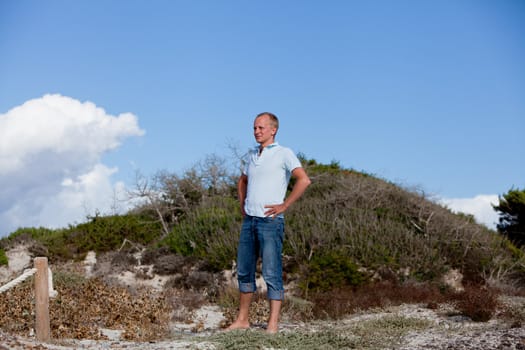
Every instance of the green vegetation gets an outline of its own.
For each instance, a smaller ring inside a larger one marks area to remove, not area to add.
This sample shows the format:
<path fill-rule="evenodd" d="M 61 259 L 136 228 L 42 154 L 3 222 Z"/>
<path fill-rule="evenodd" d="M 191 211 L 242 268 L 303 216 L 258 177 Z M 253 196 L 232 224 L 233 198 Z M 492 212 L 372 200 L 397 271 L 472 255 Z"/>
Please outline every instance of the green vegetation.
<path fill-rule="evenodd" d="M 266 335 L 265 333 L 256 331 L 237 331 L 219 334 L 208 339 L 213 342 L 217 349 L 237 349 L 241 350 L 262 349 L 302 349 L 306 350 L 329 349 L 357 349 L 358 344 L 351 336 L 342 336 L 331 330 L 327 329 L 322 331 L 310 333 L 300 332 L 280 333 L 276 335 Z"/>
<path fill-rule="evenodd" d="M 45 228 L 20 228 L 5 239 L 0 240 L 0 246 L 8 246 L 16 242 L 31 239 L 37 242 L 37 246 L 32 247 L 52 259 L 63 260 L 81 258 L 89 251 L 103 252 L 118 249 L 125 239 L 137 243 L 146 245 L 152 242 L 161 235 L 159 224 L 146 215 L 128 214 L 127 215 L 101 216 L 90 217 L 88 222 L 64 229 L 53 230 Z"/>
<path fill-rule="evenodd" d="M 498 231 L 507 237 L 515 244 L 520 247 L 525 246 L 525 190 L 511 189 L 499 199 L 499 205 L 493 207 L 500 213 L 500 221 L 497 227 Z"/>
<path fill-rule="evenodd" d="M 8 265 L 8 259 L 6 255 L 4 250 L 2 249 L 0 249 L 0 266 L 4 265 Z"/>
<path fill-rule="evenodd" d="M 435 203 L 422 192 L 406 189 L 372 175 L 341 167 L 339 163 L 334 161 L 327 165 L 301 156 L 301 160 L 313 183 L 301 199 L 292 206 L 286 214 L 286 226 L 284 251 L 286 272 L 295 279 L 305 296 L 315 292 L 337 288 L 361 286 L 382 271 L 389 271 L 383 278 L 396 282 L 411 281 L 434 281 L 452 268 L 459 269 L 467 282 L 480 284 L 487 281 L 503 283 L 522 280 L 525 275 L 525 260 L 523 252 L 504 236 L 476 223 L 470 215 L 455 215 L 448 209 Z M 28 228 L 20 229 L 0 241 L 0 248 L 6 248 L 15 241 L 29 237 L 36 242 L 33 249 L 38 249 L 52 259 L 80 259 L 90 250 L 101 252 L 118 249 L 126 239 L 134 244 L 156 248 L 165 247 L 175 254 L 194 257 L 206 261 L 213 271 L 229 268 L 235 259 L 241 218 L 236 195 L 236 174 L 229 172 L 223 159 L 210 155 L 206 160 L 181 175 L 160 172 L 149 179 L 138 177 L 135 196 L 142 203 L 125 215 L 99 216 L 90 217 L 88 222 L 62 229 Z M 514 203 L 515 191 L 504 197 L 508 203 Z M 497 210 L 504 210 L 502 201 Z"/>
<path fill-rule="evenodd" d="M 141 244 L 146 245 L 156 240 L 160 235 L 160 226 L 149 218 L 145 216 L 135 215 L 126 215 L 122 216 L 117 215 L 105 217 L 97 216 L 91 218 L 89 222 L 72 227 L 64 233 L 66 243 L 70 246 L 75 246 L 77 253 L 85 253 L 91 250 L 102 252 L 118 249 L 125 239 Z"/>
<path fill-rule="evenodd" d="M 167 236 L 162 243 L 167 245 L 173 252 L 186 256 L 194 256 L 205 259 L 217 270 L 231 268 L 231 262 L 235 259 L 237 246 L 237 236 L 241 217 L 237 202 L 234 198 L 226 197 L 215 196 L 205 199 L 202 204 L 194 210 L 188 213 L 179 225 L 174 226 L 173 230 Z"/>
<path fill-rule="evenodd" d="M 324 325 L 314 332 L 298 329 L 291 332 L 282 332 L 275 335 L 269 335 L 259 331 L 238 331 L 222 333 L 208 338 L 219 349 L 303 349 L 307 350 L 328 349 L 371 349 L 392 348 L 395 344 L 400 344 L 403 338 L 408 332 L 426 329 L 433 326 L 432 321 L 421 319 L 392 315 L 385 317 L 379 317 L 375 319 L 371 319 L 344 326 Z"/>
<path fill-rule="evenodd" d="M 304 278 L 300 284 L 301 288 L 306 292 L 311 290 L 316 292 L 323 291 L 328 291 L 334 287 L 359 285 L 366 280 L 364 274 L 358 271 L 358 266 L 351 261 L 345 252 L 333 250 L 320 254 L 314 255 L 310 261 L 305 264 L 303 274 Z"/>
<path fill-rule="evenodd" d="M 283 315 L 290 320 L 338 319 L 360 310 L 379 309 L 404 303 L 418 303 L 436 307 L 443 302 L 456 306 L 454 311 L 477 321 L 487 321 L 505 307 L 498 302 L 503 288 L 520 287 L 525 279 L 525 255 L 519 239 L 507 233 L 517 227 L 520 196 L 511 191 L 496 209 L 508 213 L 498 227 L 501 234 L 476 223 L 472 215 L 456 214 L 434 202 L 421 191 L 407 189 L 369 174 L 341 167 L 339 163 L 321 164 L 302 156 L 301 160 L 313 183 L 304 194 L 286 213 L 286 222 L 283 265 L 290 288 L 283 306 Z M 218 271 L 231 268 L 236 255 L 241 219 L 236 193 L 236 176 L 228 171 L 219 157 L 209 158 L 181 175 L 159 172 L 150 179 L 138 177 L 135 195 L 137 206 L 125 215 L 93 216 L 84 223 L 60 229 L 22 228 L 0 240 L 0 265 L 8 264 L 5 251 L 20 243 L 26 244 L 34 255 L 47 256 L 52 262 L 84 258 L 88 251 L 103 252 L 120 251 L 111 258 L 123 265 L 131 261 L 129 247 L 147 247 L 142 260 L 171 275 L 177 274 L 159 300 L 149 300 L 147 293 L 139 304 L 125 289 L 111 289 L 101 280 L 87 280 L 69 273 L 56 272 L 54 279 L 59 296 L 55 301 L 57 325 L 62 325 L 74 315 L 86 315 L 86 319 L 76 318 L 69 328 L 56 328 L 57 337 L 97 337 L 101 305 L 119 315 L 128 315 L 125 337 L 157 340 L 166 335 L 167 318 L 174 307 L 193 305 L 181 318 L 206 300 L 220 304 L 229 323 L 237 313 L 238 290 L 218 285 Z M 316 331 L 299 329 L 270 336 L 256 331 L 222 333 L 208 338 L 219 349 L 295 348 L 306 349 L 374 349 L 399 344 L 408 331 L 429 328 L 428 321 L 392 315 L 388 317 L 368 319 L 339 329 L 336 323 Z M 265 296 L 257 294 L 250 315 L 252 324 L 259 324 L 267 319 L 269 310 Z M 463 276 L 464 292 L 458 292 L 446 286 L 440 278 L 452 269 L 458 269 Z M 2 313 L 29 317 L 32 313 L 6 311 L 19 306 L 13 304 L 13 298 L 4 297 L 0 302 Z M 522 308 L 508 307 L 506 313 L 520 325 L 525 318 Z M 14 332 L 26 332 L 27 321 L 13 322 L 5 320 Z M 18 290 L 28 306 L 30 292 L 22 290 Z M 133 327 L 138 324 L 146 330 L 138 332 Z M 91 293 L 85 296 L 77 294 L 84 289 Z M 152 302 L 145 309 L 143 302 Z M 88 309 L 89 313 L 75 311 Z"/>

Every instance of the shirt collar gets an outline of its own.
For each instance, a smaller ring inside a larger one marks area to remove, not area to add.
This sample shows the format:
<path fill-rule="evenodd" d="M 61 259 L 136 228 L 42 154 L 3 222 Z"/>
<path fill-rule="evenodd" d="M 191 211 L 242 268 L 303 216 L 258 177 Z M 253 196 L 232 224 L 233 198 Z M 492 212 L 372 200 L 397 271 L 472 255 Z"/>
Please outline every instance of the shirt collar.
<path fill-rule="evenodd" d="M 270 149 L 275 147 L 279 145 L 278 142 L 275 142 L 265 147 L 266 149 Z M 260 152 L 259 151 L 260 146 L 255 146 L 254 148 L 256 152 Z"/>

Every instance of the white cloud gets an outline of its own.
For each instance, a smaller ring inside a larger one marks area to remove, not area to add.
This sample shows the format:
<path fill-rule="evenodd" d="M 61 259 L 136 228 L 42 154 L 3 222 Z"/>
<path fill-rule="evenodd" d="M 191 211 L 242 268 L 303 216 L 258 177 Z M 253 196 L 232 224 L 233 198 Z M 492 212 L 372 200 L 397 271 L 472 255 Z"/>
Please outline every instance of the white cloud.
<path fill-rule="evenodd" d="M 495 229 L 499 217 L 496 211 L 493 209 L 492 204 L 496 205 L 499 203 L 499 199 L 498 195 L 478 195 L 472 198 L 444 198 L 439 201 L 455 212 L 460 212 L 473 215 L 478 223 L 483 224 L 492 229 Z"/>
<path fill-rule="evenodd" d="M 61 227 L 78 221 L 97 210 L 104 212 L 111 208 L 114 191 L 122 190 L 123 184 L 111 182 L 111 176 L 119 170 L 107 167 L 99 161 L 104 153 L 116 148 L 128 137 L 144 135 L 144 131 L 139 128 L 136 116 L 126 113 L 115 116 L 107 114 L 103 109 L 90 102 L 83 102 L 60 95 L 46 95 L 41 98 L 33 99 L 0 115 L 0 237 L 21 226 L 34 226 Z"/>

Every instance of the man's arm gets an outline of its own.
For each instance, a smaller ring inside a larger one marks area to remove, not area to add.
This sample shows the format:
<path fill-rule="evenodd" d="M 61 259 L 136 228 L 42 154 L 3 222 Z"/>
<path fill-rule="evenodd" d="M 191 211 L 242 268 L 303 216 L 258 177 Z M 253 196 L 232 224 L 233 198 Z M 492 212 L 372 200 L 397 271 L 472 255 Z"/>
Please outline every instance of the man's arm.
<path fill-rule="evenodd" d="M 248 179 L 246 175 L 245 174 L 241 174 L 239 178 L 237 186 L 238 198 L 240 205 L 241 213 L 243 217 L 247 214 L 245 214 L 244 205 L 246 196 L 247 188 L 247 183 Z"/>
<path fill-rule="evenodd" d="M 264 212 L 268 216 L 273 216 L 273 217 L 286 211 L 290 205 L 292 205 L 296 200 L 300 198 L 305 191 L 307 187 L 311 184 L 311 181 L 302 167 L 298 167 L 292 171 L 292 175 L 296 180 L 292 191 L 282 204 L 272 205 L 266 205 L 267 210 Z"/>

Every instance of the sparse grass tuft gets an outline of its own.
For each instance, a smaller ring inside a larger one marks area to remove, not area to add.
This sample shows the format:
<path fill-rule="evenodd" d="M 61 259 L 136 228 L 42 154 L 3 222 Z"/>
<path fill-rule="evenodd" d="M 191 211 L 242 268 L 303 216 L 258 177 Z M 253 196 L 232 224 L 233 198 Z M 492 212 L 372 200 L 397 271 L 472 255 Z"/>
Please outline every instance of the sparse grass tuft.
<path fill-rule="evenodd" d="M 268 335 L 261 331 L 254 329 L 222 333 L 208 338 L 220 349 L 299 349 L 303 350 L 332 349 L 373 349 L 386 348 L 399 343 L 409 331 L 415 331 L 432 327 L 432 322 L 422 319 L 398 316 L 388 316 L 375 319 L 366 320 L 348 325 L 326 324 L 317 326 L 315 331 L 304 329 L 295 329 L 291 331 L 283 331 L 275 335 Z"/>
<path fill-rule="evenodd" d="M 358 349 L 357 345 L 352 336 L 343 336 L 329 329 L 317 332 L 307 333 L 298 331 L 294 332 L 279 333 L 275 335 L 268 335 L 263 332 L 255 330 L 226 332 L 213 336 L 208 339 L 217 345 L 217 349 L 236 349 L 240 350 L 265 349 L 300 349 L 304 350 L 333 349 Z"/>
<path fill-rule="evenodd" d="M 358 349 L 368 349 L 391 348 L 396 344 L 399 344 L 407 333 L 411 331 L 415 331 L 429 328 L 433 325 L 431 321 L 417 318 L 393 315 L 384 317 L 362 321 L 353 325 L 349 332 L 353 334 L 358 338 Z"/>

